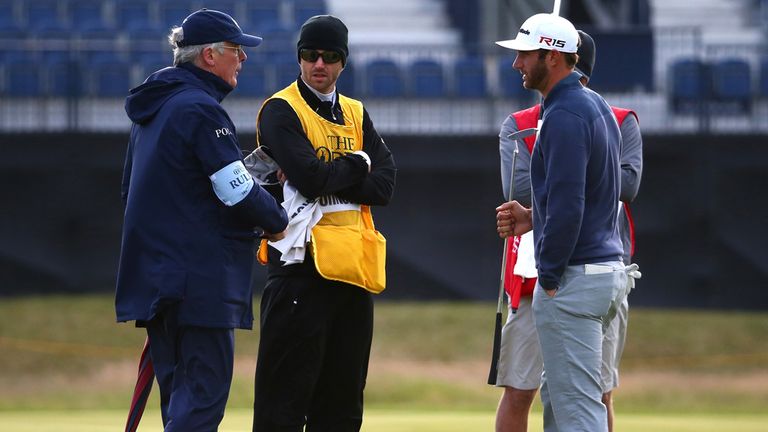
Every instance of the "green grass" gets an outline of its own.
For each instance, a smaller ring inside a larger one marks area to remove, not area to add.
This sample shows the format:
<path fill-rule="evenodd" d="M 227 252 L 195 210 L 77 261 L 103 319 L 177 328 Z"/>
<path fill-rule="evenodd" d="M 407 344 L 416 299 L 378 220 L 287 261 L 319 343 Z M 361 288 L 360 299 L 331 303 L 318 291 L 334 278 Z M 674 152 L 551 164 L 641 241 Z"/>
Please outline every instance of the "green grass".
<path fill-rule="evenodd" d="M 362 432 L 460 432 L 493 430 L 494 412 L 446 412 L 392 411 L 372 409 L 367 411 Z M 666 415 L 626 414 L 617 418 L 615 428 L 624 432 L 646 432 L 653 431 L 676 432 L 715 432 L 728 431 L 751 432 L 765 432 L 768 415 Z M 0 430 L 18 432 L 97 432 L 121 430 L 124 423 L 124 411 L 48 411 L 31 415 L 27 412 L 0 412 Z M 251 430 L 252 413 L 246 409 L 229 409 L 219 430 L 223 432 L 246 432 Z M 156 431 L 161 429 L 161 422 L 157 411 L 149 410 L 143 419 L 138 432 Z M 542 430 L 541 416 L 532 415 L 529 424 L 529 430 Z"/>
<path fill-rule="evenodd" d="M 652 414 L 665 419 L 715 415 L 749 422 L 749 415 L 765 413 L 768 396 L 768 313 L 631 309 L 629 332 L 622 368 L 622 384 L 615 394 L 617 417 L 624 423 Z M 35 411 L 35 424 L 60 410 L 82 411 L 96 419 L 104 409 L 121 413 L 128 405 L 135 378 L 136 364 L 146 334 L 131 324 L 115 324 L 111 295 L 5 298 L 0 301 L 0 430 L 24 430 L 2 426 L 23 411 Z M 482 419 L 492 418 L 501 390 L 486 385 L 496 304 L 465 302 L 378 302 L 366 402 L 372 431 L 409 429 L 373 429 L 378 413 L 399 413 L 382 419 L 383 424 L 414 414 L 413 424 L 430 421 L 430 413 L 438 413 L 441 418 L 455 411 L 483 425 Z M 252 383 L 259 332 L 237 331 L 235 375 L 227 412 L 247 412 L 253 401 Z M 155 390 L 148 406 L 157 407 Z M 747 426 L 723 430 L 753 430 Z M 677 430 L 661 427 L 644 430 Z M 457 418 L 448 424 L 461 424 Z M 484 427 L 462 430 L 488 430 Z"/>

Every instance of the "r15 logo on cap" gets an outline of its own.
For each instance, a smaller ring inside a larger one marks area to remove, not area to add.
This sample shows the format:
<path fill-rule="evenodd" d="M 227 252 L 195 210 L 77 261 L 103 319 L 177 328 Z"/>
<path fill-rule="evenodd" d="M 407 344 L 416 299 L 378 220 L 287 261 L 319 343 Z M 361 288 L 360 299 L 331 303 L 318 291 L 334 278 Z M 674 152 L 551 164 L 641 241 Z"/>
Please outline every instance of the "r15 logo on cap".
<path fill-rule="evenodd" d="M 552 37 L 541 36 L 540 39 L 539 43 L 542 43 L 548 46 L 558 48 L 562 48 L 564 47 L 566 42 L 564 40 L 556 39 L 550 38 Z"/>

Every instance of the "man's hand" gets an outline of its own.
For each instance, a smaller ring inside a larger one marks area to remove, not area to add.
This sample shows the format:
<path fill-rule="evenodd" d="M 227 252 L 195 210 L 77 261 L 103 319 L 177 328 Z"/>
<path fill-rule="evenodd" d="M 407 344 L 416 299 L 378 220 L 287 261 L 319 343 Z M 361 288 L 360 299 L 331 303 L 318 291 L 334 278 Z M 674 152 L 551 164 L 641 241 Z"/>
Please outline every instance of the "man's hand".
<path fill-rule="evenodd" d="M 277 233 L 273 234 L 271 233 L 265 232 L 262 234 L 262 238 L 264 238 L 268 240 L 273 242 L 281 240 L 286 237 L 285 236 L 285 231 L 284 231 Z"/>
<path fill-rule="evenodd" d="M 532 214 L 531 210 L 524 207 L 516 201 L 511 201 L 503 204 L 496 208 L 497 230 L 501 238 L 505 238 L 514 236 L 521 235 L 533 229 L 532 222 Z"/>
<path fill-rule="evenodd" d="M 279 182 L 281 186 L 283 186 L 287 180 L 287 178 L 282 169 L 278 169 L 277 172 L 277 177 Z"/>

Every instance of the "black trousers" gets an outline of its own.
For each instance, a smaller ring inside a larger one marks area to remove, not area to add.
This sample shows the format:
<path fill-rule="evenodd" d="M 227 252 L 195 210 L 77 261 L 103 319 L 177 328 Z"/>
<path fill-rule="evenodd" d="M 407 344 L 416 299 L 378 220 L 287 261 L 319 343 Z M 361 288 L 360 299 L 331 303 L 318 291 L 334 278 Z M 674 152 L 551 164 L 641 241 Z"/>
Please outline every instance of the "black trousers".
<path fill-rule="evenodd" d="M 361 288 L 338 282 L 326 280 L 316 275 L 270 277 L 262 297 L 261 310 L 260 342 L 255 379 L 255 395 L 253 432 L 300 432 L 305 430 L 309 432 L 336 432 L 359 431 L 362 423 L 363 405 L 363 392 L 366 381 L 373 329 L 373 295 Z"/>

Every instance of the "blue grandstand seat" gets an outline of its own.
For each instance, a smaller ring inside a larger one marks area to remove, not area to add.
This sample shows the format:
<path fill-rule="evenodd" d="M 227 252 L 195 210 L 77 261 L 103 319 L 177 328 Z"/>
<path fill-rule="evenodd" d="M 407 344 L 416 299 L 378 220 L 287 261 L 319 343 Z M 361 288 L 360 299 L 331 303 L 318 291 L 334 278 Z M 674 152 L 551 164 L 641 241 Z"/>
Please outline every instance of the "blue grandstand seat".
<path fill-rule="evenodd" d="M 701 108 L 701 104 L 707 101 L 710 95 L 710 83 L 708 79 L 707 72 L 708 66 L 702 61 L 698 59 L 687 58 L 675 61 L 671 66 L 670 80 L 671 78 L 670 93 L 673 108 L 679 112 L 684 112 L 697 111 Z"/>
<path fill-rule="evenodd" d="M 152 73 L 165 67 L 172 66 L 173 62 L 172 53 L 169 51 L 148 51 L 146 52 L 137 53 L 133 58 L 133 62 L 141 67 L 141 70 L 139 74 L 140 80 L 143 80 Z M 132 87 L 140 83 L 132 82 Z"/>
<path fill-rule="evenodd" d="M 154 52 L 161 51 L 169 54 L 171 49 L 167 39 L 170 30 L 160 28 L 158 25 L 150 22 L 135 22 L 126 30 L 126 34 L 130 42 L 129 46 L 132 51 L 132 56 L 136 56 L 148 52 Z"/>
<path fill-rule="evenodd" d="M 445 96 L 445 80 L 442 65 L 436 61 L 431 59 L 420 59 L 415 61 L 409 66 L 408 75 L 410 82 L 410 94 L 415 97 L 424 98 L 436 98 Z"/>
<path fill-rule="evenodd" d="M 514 62 L 514 57 L 506 56 L 498 62 L 498 72 L 499 84 L 502 96 L 521 100 L 526 102 L 535 100 L 536 96 L 536 92 L 527 89 L 523 86 L 522 75 L 516 70 L 512 66 Z"/>
<path fill-rule="evenodd" d="M 53 97 L 80 97 L 82 84 L 80 80 L 81 75 L 80 70 L 80 63 L 75 60 L 69 58 L 65 55 L 48 55 L 43 61 L 46 73 L 46 95 Z"/>
<path fill-rule="evenodd" d="M 300 71 L 297 58 L 291 55 L 292 56 L 283 56 L 275 58 L 271 64 L 272 66 L 272 77 L 271 84 L 268 88 L 268 93 L 271 94 L 282 89 L 294 81 L 295 81 Z"/>
<path fill-rule="evenodd" d="M 62 24 L 59 15 L 59 2 L 55 0 L 38 0 L 34 1 L 21 2 L 24 8 L 24 14 L 26 18 L 27 27 L 33 30 L 36 30 L 43 27 L 54 25 L 55 23 Z"/>
<path fill-rule="evenodd" d="M 18 61 L 11 61 L 5 65 L 6 73 L 6 85 L 5 94 L 12 97 L 38 97 L 41 93 L 41 70 L 36 62 L 28 60 L 22 60 Z"/>
<path fill-rule="evenodd" d="M 237 15 L 236 0 L 205 0 L 201 5 L 206 8 L 220 11 L 228 14 L 234 18 L 238 23 L 242 25 Z"/>
<path fill-rule="evenodd" d="M 723 102 L 735 102 L 743 109 L 748 110 L 751 104 L 752 92 L 750 66 L 746 60 L 740 59 L 725 59 L 714 63 L 711 67 L 712 89 L 713 95 L 716 100 Z"/>
<path fill-rule="evenodd" d="M 71 38 L 72 31 L 69 27 L 57 21 L 44 21 L 38 23 L 31 33 L 31 35 L 38 39 L 61 39 L 66 40 Z"/>
<path fill-rule="evenodd" d="M 171 0 L 169 1 L 160 2 L 160 23 L 162 27 L 169 30 L 175 26 L 181 26 L 183 20 L 194 11 L 192 1 L 177 1 Z"/>
<path fill-rule="evenodd" d="M 92 95 L 98 97 L 123 97 L 127 96 L 131 86 L 130 75 L 131 65 L 126 61 L 117 60 L 113 61 L 101 61 L 90 65 L 90 71 L 92 75 L 93 84 Z"/>
<path fill-rule="evenodd" d="M 260 98 L 268 96 L 267 82 L 268 76 L 265 63 L 259 62 L 246 62 L 238 75 L 238 84 L 232 95 L 236 97 L 256 97 Z"/>
<path fill-rule="evenodd" d="M 394 61 L 386 59 L 377 59 L 369 62 L 366 68 L 366 72 L 365 76 L 366 80 L 366 92 L 369 97 L 394 98 L 403 96 L 404 92 L 404 84 L 400 69 Z"/>
<path fill-rule="evenodd" d="M 476 57 L 466 57 L 458 60 L 455 64 L 454 68 L 455 96 L 465 98 L 478 98 L 485 97 L 487 93 L 485 66 L 482 58 Z"/>
<path fill-rule="evenodd" d="M 351 62 L 347 62 L 336 84 L 337 86 L 337 90 L 342 94 L 346 96 L 353 97 L 356 95 L 357 79 L 355 71 L 355 68 Z"/>
<path fill-rule="evenodd" d="M 140 28 L 149 25 L 151 21 L 150 6 L 151 0 L 122 0 L 115 3 L 115 21 L 119 29 L 129 30 L 135 28 Z"/>
<path fill-rule="evenodd" d="M 262 44 L 256 49 L 257 55 L 284 55 L 287 53 L 294 53 L 294 58 L 298 61 L 295 55 L 297 36 L 296 31 L 290 27 L 281 25 L 280 23 L 274 23 L 271 25 L 265 25 L 257 34 L 263 38 Z"/>
<path fill-rule="evenodd" d="M 758 85 L 758 93 L 760 97 L 764 98 L 768 98 L 768 57 L 764 57 L 760 62 L 760 65 Z"/>
<path fill-rule="evenodd" d="M 294 0 L 294 21 L 297 26 L 298 27 L 311 17 L 317 15 L 322 15 L 327 13 L 327 9 L 324 0 Z"/>
<path fill-rule="evenodd" d="M 257 2 L 248 2 L 246 9 L 246 18 L 249 26 L 256 35 L 261 35 L 262 29 L 272 27 L 279 25 L 281 21 L 280 8 L 281 0 L 262 0 Z"/>
<path fill-rule="evenodd" d="M 100 0 L 70 0 L 68 4 L 68 12 L 69 18 L 72 28 L 76 29 L 81 28 L 85 25 L 93 26 L 93 23 L 99 23 L 106 27 L 108 23 L 104 19 L 102 11 L 104 2 Z"/>

